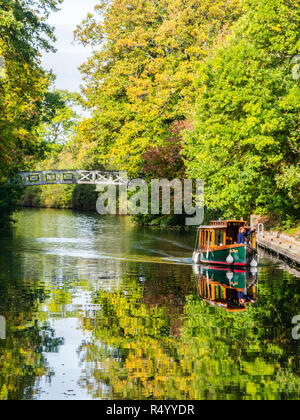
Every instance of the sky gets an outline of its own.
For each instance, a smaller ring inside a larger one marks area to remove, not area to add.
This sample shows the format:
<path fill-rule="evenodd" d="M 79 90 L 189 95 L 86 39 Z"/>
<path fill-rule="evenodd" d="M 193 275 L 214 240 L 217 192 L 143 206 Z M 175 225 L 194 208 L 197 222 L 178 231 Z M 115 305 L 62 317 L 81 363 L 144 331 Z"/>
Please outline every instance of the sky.
<path fill-rule="evenodd" d="M 55 84 L 56 89 L 65 89 L 76 92 L 80 92 L 80 85 L 82 81 L 81 75 L 78 68 L 92 53 L 92 49 L 88 47 L 84 47 L 77 44 L 72 44 L 74 31 L 77 25 L 81 23 L 89 12 L 93 12 L 93 8 L 97 4 L 97 0 L 64 0 L 60 11 L 51 15 L 48 21 L 50 25 L 55 27 L 55 33 L 57 40 L 55 46 L 58 52 L 48 54 L 44 53 L 42 60 L 42 64 L 45 69 L 53 71 L 57 78 Z"/>

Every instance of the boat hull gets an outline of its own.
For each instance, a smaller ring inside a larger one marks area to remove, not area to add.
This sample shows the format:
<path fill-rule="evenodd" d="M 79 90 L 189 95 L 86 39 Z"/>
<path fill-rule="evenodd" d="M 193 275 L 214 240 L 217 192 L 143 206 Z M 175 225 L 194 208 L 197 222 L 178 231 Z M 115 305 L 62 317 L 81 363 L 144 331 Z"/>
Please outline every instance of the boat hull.
<path fill-rule="evenodd" d="M 198 251 L 197 262 L 203 264 L 212 264 L 222 266 L 258 266 L 258 256 L 256 250 L 245 245 L 240 246 L 236 246 L 225 248 L 219 249 L 215 249 L 204 251 Z M 195 256 L 194 261 L 195 263 Z"/>

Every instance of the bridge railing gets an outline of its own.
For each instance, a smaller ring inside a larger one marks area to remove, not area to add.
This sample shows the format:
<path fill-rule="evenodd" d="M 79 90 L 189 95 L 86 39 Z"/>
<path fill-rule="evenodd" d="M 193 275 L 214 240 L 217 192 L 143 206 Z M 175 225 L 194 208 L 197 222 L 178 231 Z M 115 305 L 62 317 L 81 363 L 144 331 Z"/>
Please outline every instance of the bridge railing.
<path fill-rule="evenodd" d="M 103 171 L 75 170 L 55 170 L 51 171 L 42 171 L 22 172 L 18 174 L 25 186 L 50 185 L 60 184 L 69 185 L 73 184 L 106 185 L 122 185 L 127 184 L 128 181 L 126 173 L 121 172 Z"/>

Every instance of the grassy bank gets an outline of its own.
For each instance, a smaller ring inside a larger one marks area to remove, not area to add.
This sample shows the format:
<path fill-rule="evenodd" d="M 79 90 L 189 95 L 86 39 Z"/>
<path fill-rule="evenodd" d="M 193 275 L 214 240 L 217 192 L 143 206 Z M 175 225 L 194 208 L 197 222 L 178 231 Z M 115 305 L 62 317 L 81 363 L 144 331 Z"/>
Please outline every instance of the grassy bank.
<path fill-rule="evenodd" d="M 27 207 L 45 208 L 68 209 L 92 211 L 96 209 L 96 203 L 98 194 L 95 190 L 95 186 L 91 185 L 49 185 L 45 186 L 29 187 L 25 189 L 25 192 L 19 204 L 20 206 Z"/>

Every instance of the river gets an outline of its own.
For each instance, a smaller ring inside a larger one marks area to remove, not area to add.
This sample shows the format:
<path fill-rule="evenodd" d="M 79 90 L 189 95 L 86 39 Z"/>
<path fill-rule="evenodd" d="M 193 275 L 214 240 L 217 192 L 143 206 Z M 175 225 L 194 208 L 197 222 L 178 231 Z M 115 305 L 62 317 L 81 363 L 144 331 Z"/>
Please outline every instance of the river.
<path fill-rule="evenodd" d="M 0 338 L 0 399 L 28 400 L 65 399 L 150 399 L 300 399 L 299 344 L 292 321 L 300 312 L 300 276 L 279 262 L 263 256 L 258 272 L 246 274 L 192 268 L 191 259 L 194 242 L 194 234 L 137 227 L 126 217 L 102 217 L 94 214 L 60 210 L 22 209 L 15 216 L 16 223 L 9 229 L 0 233 L 0 318 L 5 321 L 5 337 Z M 245 299 L 240 300 L 237 289 L 244 290 Z"/>

